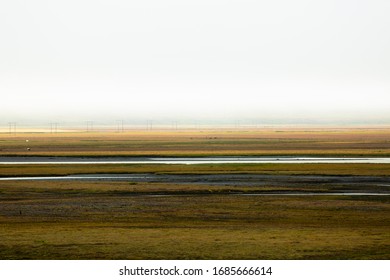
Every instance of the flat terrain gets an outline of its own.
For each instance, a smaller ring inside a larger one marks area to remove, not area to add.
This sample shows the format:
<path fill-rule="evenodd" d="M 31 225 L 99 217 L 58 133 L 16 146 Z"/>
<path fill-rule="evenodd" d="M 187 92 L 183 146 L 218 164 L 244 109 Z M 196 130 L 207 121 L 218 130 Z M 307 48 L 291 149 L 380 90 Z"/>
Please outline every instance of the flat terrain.
<path fill-rule="evenodd" d="M 347 196 L 339 197 L 329 196 L 313 197 L 297 196 L 291 197 L 277 196 L 232 196 L 225 193 L 227 187 L 152 183 L 142 184 L 130 182 L 0 182 L 1 202 L 0 207 L 0 258 L 5 259 L 388 259 L 390 255 L 390 197 Z M 155 195 L 163 190 L 168 196 Z"/>
<path fill-rule="evenodd" d="M 115 181 L 90 180 L 54 181 L 0 181 L 0 259 L 390 259 L 390 196 L 348 195 L 348 192 L 371 193 L 389 193 L 390 164 L 363 164 L 250 164 L 154 165 L 121 164 L 115 165 L 0 165 L 0 177 L 118 174 L 147 175 L 154 180 L 139 180 L 131 179 Z M 203 131 L 96 133 L 21 134 L 0 136 L 0 156 L 14 155 L 63 156 L 188 156 L 243 155 L 368 156 L 390 156 L 390 131 L 385 129 L 365 130 L 361 129 L 337 130 L 315 130 Z M 308 194 L 315 193 L 322 196 L 303 195 L 285 196 L 292 193 Z M 326 195 L 331 192 L 346 193 L 342 196 Z"/>
<path fill-rule="evenodd" d="M 390 176 L 390 164 L 365 164 L 360 164 L 212 164 L 190 165 L 179 165 L 153 164 L 149 165 L 145 164 L 139 165 L 135 164 L 101 165 L 38 165 L 0 165 L 0 177 L 15 176 L 67 175 L 78 174 L 137 173 L 172 174 L 214 174 L 233 173 L 283 175 L 359 175 Z"/>
<path fill-rule="evenodd" d="M 196 131 L 132 131 L 121 133 L 105 132 L 51 133 L 23 133 L 14 134 L 1 133 L 0 138 L 0 155 L 28 155 L 107 156 L 196 156 L 237 155 L 241 156 L 250 155 L 299 155 L 314 156 L 318 155 L 327 156 L 390 156 L 390 129 L 303 129 L 299 130 L 287 129 L 274 130 L 270 129 L 233 130 L 229 131 L 212 130 Z"/>

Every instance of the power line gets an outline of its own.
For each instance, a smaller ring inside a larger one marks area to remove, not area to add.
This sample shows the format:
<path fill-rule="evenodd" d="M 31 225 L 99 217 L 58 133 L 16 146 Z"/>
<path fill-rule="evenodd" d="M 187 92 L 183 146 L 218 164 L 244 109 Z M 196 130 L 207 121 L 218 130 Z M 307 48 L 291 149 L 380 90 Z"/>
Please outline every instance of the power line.
<path fill-rule="evenodd" d="M 87 125 L 86 129 L 88 133 L 89 132 L 93 131 L 93 126 L 94 122 L 92 121 L 86 121 L 86 127 Z"/>
<path fill-rule="evenodd" d="M 124 121 L 122 120 L 117 120 L 117 131 L 118 133 L 121 132 L 123 133 L 124 131 Z"/>
<path fill-rule="evenodd" d="M 50 132 L 51 134 L 55 133 L 56 135 L 57 131 L 57 128 L 59 124 L 60 123 L 55 122 L 54 123 L 50 123 Z"/>
<path fill-rule="evenodd" d="M 10 122 L 8 123 L 9 127 L 9 134 L 16 134 L 16 122 Z"/>
<path fill-rule="evenodd" d="M 146 129 L 148 130 L 152 130 L 153 128 L 153 120 L 147 120 L 147 125 Z"/>
<path fill-rule="evenodd" d="M 178 123 L 179 122 L 176 121 L 172 122 L 172 128 L 175 130 L 179 129 L 178 128 Z"/>

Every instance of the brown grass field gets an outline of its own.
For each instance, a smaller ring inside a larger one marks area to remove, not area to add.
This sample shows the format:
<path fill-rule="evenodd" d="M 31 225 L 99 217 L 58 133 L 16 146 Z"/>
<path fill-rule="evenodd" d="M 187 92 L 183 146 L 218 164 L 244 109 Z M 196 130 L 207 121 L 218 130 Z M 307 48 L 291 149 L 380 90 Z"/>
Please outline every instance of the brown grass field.
<path fill-rule="evenodd" d="M 1 176 L 17 176 L 26 175 L 30 176 L 51 175 L 93 174 L 122 173 L 143 173 L 166 174 L 212 174 L 235 173 L 244 173 L 280 175 L 357 175 L 390 176 L 390 164 L 370 164 L 366 163 L 356 164 L 330 164 L 324 163 L 312 164 L 308 163 L 300 164 L 276 164 L 268 163 L 266 164 L 211 164 L 189 165 L 172 164 L 168 165 L 164 164 L 144 164 L 140 165 L 132 164 L 111 164 L 87 165 L 83 164 L 65 165 L 5 165 L 0 165 L 0 172 Z"/>
<path fill-rule="evenodd" d="M 218 193 L 216 188 L 212 189 L 206 186 L 187 186 L 152 184 L 136 185 L 125 182 L 108 183 L 98 182 L 1 182 L 0 259 L 388 259 L 390 255 L 390 201 L 388 197 L 334 197 L 330 196 L 312 197 L 296 196 L 292 197 L 272 196 L 232 196 Z M 206 189 L 211 193 L 207 195 L 174 195 L 190 190 Z M 173 195 L 169 196 L 146 195 L 162 190 Z"/>
<path fill-rule="evenodd" d="M 206 185 L 163 183 L 63 181 L 0 181 L 0 259 L 390 259 L 390 196 L 245 196 L 229 195 L 230 187 Z M 390 156 L 390 131 L 385 129 L 371 130 L 346 130 L 274 131 L 270 130 L 250 131 L 159 132 L 95 133 L 77 133 L 0 135 L 0 155 L 127 155 L 132 156 L 143 155 L 180 156 L 201 155 L 321 155 L 350 156 Z M 390 164 L 234 164 L 206 165 L 99 165 L 95 166 L 77 165 L 8 165 L 0 166 L 0 176 L 24 176 L 111 173 L 198 174 L 251 173 L 281 175 L 351 175 L 390 176 Z M 233 190 L 252 191 L 291 190 L 291 186 L 252 188 L 244 183 Z M 325 186 L 301 185 L 300 190 L 325 190 Z"/>
<path fill-rule="evenodd" d="M 96 156 L 191 156 L 226 155 L 304 155 L 313 156 L 317 155 L 328 156 L 390 156 L 390 129 L 356 129 L 335 129 L 323 130 L 315 129 L 299 130 L 283 129 L 275 130 L 265 129 L 241 131 L 234 130 L 230 131 L 209 130 L 201 131 L 131 131 L 123 133 L 86 132 L 53 134 L 47 133 L 19 133 L 15 135 L 6 133 L 0 134 L 0 155 L 21 155 Z"/>

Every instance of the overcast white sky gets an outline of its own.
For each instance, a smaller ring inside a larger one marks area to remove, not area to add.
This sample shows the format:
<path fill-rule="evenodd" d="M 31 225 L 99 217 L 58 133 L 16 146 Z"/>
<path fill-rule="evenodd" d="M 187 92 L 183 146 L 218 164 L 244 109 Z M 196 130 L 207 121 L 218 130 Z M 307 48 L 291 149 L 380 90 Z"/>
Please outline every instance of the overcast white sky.
<path fill-rule="evenodd" d="M 125 119 L 228 120 L 247 119 L 316 122 L 390 122 L 390 0 L 274 0 L 270 1 L 250 0 L 165 0 L 69 0 L 65 1 L 41 0 L 0 0 L 0 122 L 24 120 L 47 120 Z"/>

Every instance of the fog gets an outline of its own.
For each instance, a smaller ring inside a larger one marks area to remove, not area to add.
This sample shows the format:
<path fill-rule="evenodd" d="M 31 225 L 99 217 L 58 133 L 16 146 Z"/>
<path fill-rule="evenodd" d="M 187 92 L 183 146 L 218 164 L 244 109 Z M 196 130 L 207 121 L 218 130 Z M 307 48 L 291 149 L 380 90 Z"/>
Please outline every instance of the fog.
<path fill-rule="evenodd" d="M 10 122 L 31 123 L 96 121 L 110 123 L 119 119 L 139 123 L 151 120 L 169 123 L 175 121 L 182 123 L 221 123 L 254 122 L 259 123 L 356 124 L 390 124 L 390 37 L 388 31 L 390 24 L 390 2 L 377 0 L 367 1 L 340 0 L 336 1 L 283 0 L 269 1 L 224 1 L 220 0 L 176 1 L 73 0 L 67 1 L 14 1 L 0 1 L 0 126 Z"/>

